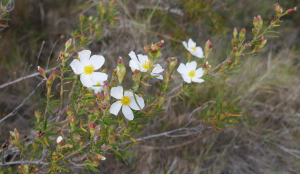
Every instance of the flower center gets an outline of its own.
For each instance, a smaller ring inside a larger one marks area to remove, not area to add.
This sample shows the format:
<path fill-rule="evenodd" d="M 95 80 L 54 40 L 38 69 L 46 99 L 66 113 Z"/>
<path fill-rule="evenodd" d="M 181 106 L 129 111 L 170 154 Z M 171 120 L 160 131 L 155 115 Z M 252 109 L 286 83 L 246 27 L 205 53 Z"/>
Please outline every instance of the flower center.
<path fill-rule="evenodd" d="M 99 86 L 102 84 L 99 82 L 97 82 L 96 85 Z"/>
<path fill-rule="evenodd" d="M 196 51 L 196 47 L 191 47 L 191 49 L 195 52 Z"/>
<path fill-rule="evenodd" d="M 127 96 L 123 96 L 125 97 L 122 97 L 121 102 L 122 105 L 129 105 L 131 103 L 131 99 Z"/>
<path fill-rule="evenodd" d="M 191 70 L 188 75 L 189 77 L 194 78 L 195 76 L 195 71 L 193 70 Z"/>
<path fill-rule="evenodd" d="M 145 61 L 142 65 L 143 68 L 148 70 L 150 67 L 150 63 L 151 65 L 150 61 Z"/>
<path fill-rule="evenodd" d="M 93 73 L 94 69 L 93 65 L 88 65 L 90 66 L 85 66 L 84 69 L 84 73 L 87 75 L 91 75 Z"/>

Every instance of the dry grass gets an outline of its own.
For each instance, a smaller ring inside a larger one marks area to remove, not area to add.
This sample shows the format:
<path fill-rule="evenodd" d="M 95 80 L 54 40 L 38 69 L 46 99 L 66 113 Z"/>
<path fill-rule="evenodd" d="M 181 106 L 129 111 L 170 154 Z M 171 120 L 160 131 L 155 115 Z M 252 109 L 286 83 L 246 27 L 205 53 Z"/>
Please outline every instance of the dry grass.
<path fill-rule="evenodd" d="M 219 173 L 223 174 L 244 173 L 299 173 L 300 166 L 299 131 L 300 86 L 299 55 L 299 29 L 296 22 L 300 17 L 298 12 L 286 18 L 280 31 L 279 39 L 269 39 L 267 46 L 260 53 L 241 61 L 241 67 L 235 75 L 218 78 L 217 83 L 208 82 L 198 87 L 193 91 L 196 97 L 183 100 L 177 98 L 172 101 L 172 106 L 167 115 L 160 115 L 151 123 L 145 126 L 145 131 L 140 135 L 145 136 L 158 133 L 177 128 L 185 124 L 191 111 L 206 102 L 220 97 L 226 102 L 239 101 L 238 108 L 243 110 L 243 116 L 235 128 L 229 128 L 218 130 L 211 128 L 205 129 L 201 134 L 184 137 L 169 137 L 155 138 L 144 141 L 139 145 L 129 150 L 132 155 L 127 154 L 127 164 L 112 153 L 107 155 L 107 160 L 99 166 L 101 173 L 164 173 L 166 167 L 172 173 Z M 274 1 L 270 0 L 266 1 L 214 1 L 201 10 L 195 10 L 190 16 L 188 11 L 182 11 L 183 7 L 176 1 L 161 1 L 160 9 L 153 12 L 153 8 L 157 1 L 119 1 L 118 7 L 120 11 L 119 20 L 115 30 L 107 30 L 103 33 L 106 37 L 102 43 L 93 43 L 90 47 L 95 54 L 101 54 L 108 58 L 109 65 L 109 73 L 116 64 L 116 58 L 121 55 L 128 64 L 129 58 L 127 54 L 132 50 L 142 52 L 142 45 L 162 39 L 166 41 L 163 53 L 164 58 L 178 54 L 179 63 L 184 61 L 183 49 L 179 41 L 192 37 L 199 43 L 204 44 L 207 39 L 211 39 L 215 49 L 210 62 L 215 64 L 224 59 L 228 42 L 231 37 L 231 28 L 236 27 L 241 28 L 245 26 L 247 30 L 251 31 L 252 16 L 260 14 L 266 20 L 272 18 Z M 66 28 L 74 28 L 74 17 L 78 16 L 77 9 L 87 9 L 86 5 L 82 5 L 81 1 L 66 1 L 62 3 L 49 1 L 39 3 L 20 1 L 12 15 L 12 20 L 9 28 L 2 32 L 0 58 L 1 66 L 0 71 L 3 76 L 0 80 L 1 84 L 21 76 L 23 72 L 30 73 L 35 71 L 36 58 L 43 40 L 46 41 L 39 63 L 45 64 L 53 44 L 62 34 L 66 34 Z M 0 114 L 9 113 L 37 85 L 38 80 L 32 78 L 0 90 Z M 8 137 L 8 131 L 16 127 L 25 134 L 30 134 L 30 125 L 26 119 L 33 119 L 33 111 L 40 107 L 39 97 L 45 93 L 41 88 L 37 93 L 17 115 L 13 118 L 6 120 L 5 125 L 0 125 L 1 141 Z M 62 47 L 63 42 L 59 42 L 56 50 L 51 57 L 51 66 Z M 297 1 L 280 1 L 285 8 L 299 5 Z M 77 168 L 72 170 L 86 174 L 85 168 Z M 164 120 L 152 127 L 153 123 L 165 116 Z M 163 9 L 168 6 L 174 11 L 167 12 Z M 91 8 L 86 14 L 94 14 Z M 220 19 L 219 23 L 215 23 L 212 19 Z M 184 12 L 183 17 L 176 9 Z M 174 84 L 181 83 L 176 78 Z M 25 10 L 22 6 L 29 6 Z M 247 36 L 252 36 L 249 31 Z M 126 78 L 131 78 L 129 73 Z M 190 4 L 195 1 L 189 0 Z M 44 19 L 42 16 L 44 8 Z"/>

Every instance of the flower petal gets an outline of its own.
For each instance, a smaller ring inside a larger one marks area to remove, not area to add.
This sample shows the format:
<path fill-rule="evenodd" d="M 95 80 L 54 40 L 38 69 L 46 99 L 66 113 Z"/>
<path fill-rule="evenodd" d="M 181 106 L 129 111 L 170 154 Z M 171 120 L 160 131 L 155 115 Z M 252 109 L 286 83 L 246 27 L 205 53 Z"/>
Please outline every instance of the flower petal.
<path fill-rule="evenodd" d="M 197 47 L 195 52 L 193 53 L 196 55 L 193 55 L 199 58 L 204 58 L 204 56 L 203 51 L 201 47 Z"/>
<path fill-rule="evenodd" d="M 198 78 L 192 78 L 192 81 L 197 83 L 201 83 L 205 81 L 205 80 Z"/>
<path fill-rule="evenodd" d="M 133 120 L 134 119 L 134 115 L 132 111 L 128 105 L 126 106 L 124 106 L 122 107 L 122 111 L 125 117 L 129 120 Z"/>
<path fill-rule="evenodd" d="M 133 71 L 137 70 L 141 71 L 141 68 L 139 62 L 136 60 L 130 60 L 129 65 L 131 68 L 132 72 L 135 72 Z"/>
<path fill-rule="evenodd" d="M 84 72 L 82 75 L 81 73 L 80 80 L 83 85 L 83 86 L 88 87 L 92 87 L 93 85 L 93 83 L 90 75 L 86 75 Z"/>
<path fill-rule="evenodd" d="M 203 76 L 204 72 L 202 68 L 198 68 L 195 72 L 195 77 L 199 78 Z"/>
<path fill-rule="evenodd" d="M 186 41 L 183 41 L 182 43 L 185 48 L 188 49 L 188 47 Z"/>
<path fill-rule="evenodd" d="M 188 42 L 188 48 L 195 47 L 196 45 L 196 43 L 190 38 Z"/>
<path fill-rule="evenodd" d="M 132 60 L 138 61 L 137 57 L 135 53 L 135 52 L 132 51 L 128 54 Z"/>
<path fill-rule="evenodd" d="M 188 70 L 189 71 L 194 70 L 195 72 L 197 65 L 196 61 L 193 61 L 191 62 L 186 63 L 186 67 Z"/>
<path fill-rule="evenodd" d="M 117 101 L 111 105 L 110 109 L 110 113 L 113 114 L 117 116 L 122 106 L 121 101 Z"/>
<path fill-rule="evenodd" d="M 133 93 L 129 91 L 125 91 L 124 94 L 124 96 L 132 97 L 133 95 Z"/>
<path fill-rule="evenodd" d="M 183 78 L 185 82 L 190 83 L 191 83 L 191 78 L 190 77 L 186 75 L 182 75 Z"/>
<path fill-rule="evenodd" d="M 149 61 L 148 56 L 146 55 L 139 54 L 137 55 L 140 63 L 142 64 Z"/>
<path fill-rule="evenodd" d="M 159 74 L 157 74 L 151 73 L 151 76 L 158 76 L 154 78 L 156 78 L 160 80 L 163 80 L 163 76 Z"/>
<path fill-rule="evenodd" d="M 140 110 L 144 108 L 145 106 L 144 100 L 143 98 L 138 96 L 138 95 L 135 94 L 136 99 L 137 100 L 135 101 L 135 100 L 133 96 L 131 97 L 130 98 L 132 102 L 129 104 L 130 107 L 135 110 Z M 139 107 L 140 105 L 140 109 Z M 136 101 L 137 101 L 137 103 L 136 102 Z M 137 104 L 138 103 L 138 106 Z"/>
<path fill-rule="evenodd" d="M 155 68 L 152 70 L 152 73 L 161 73 L 164 69 L 160 66 L 162 65 L 156 64 Z"/>
<path fill-rule="evenodd" d="M 108 77 L 108 75 L 104 73 L 100 72 L 94 72 L 90 75 L 92 80 L 95 81 L 106 81 Z"/>
<path fill-rule="evenodd" d="M 94 91 L 95 94 L 98 94 L 98 92 L 101 92 L 103 88 L 102 86 L 100 87 L 91 87 Z"/>
<path fill-rule="evenodd" d="M 101 68 L 105 61 L 105 59 L 102 55 L 98 56 L 100 55 L 94 55 L 90 58 L 89 63 L 91 65 L 93 65 L 94 69 L 95 70 L 99 70 L 97 69 Z"/>
<path fill-rule="evenodd" d="M 89 60 L 91 53 L 91 51 L 89 50 L 85 50 L 78 52 L 78 55 L 80 59 L 80 60 L 83 64 L 85 66 L 89 65 L 88 62 L 89 64 Z"/>
<path fill-rule="evenodd" d="M 180 74 L 184 75 L 188 75 L 189 71 L 183 63 L 180 63 L 180 64 L 177 70 Z"/>
<path fill-rule="evenodd" d="M 70 65 L 73 70 L 75 74 L 81 74 L 85 71 L 83 71 L 84 67 L 83 63 L 78 60 L 79 59 L 74 59 L 71 63 Z"/>
<path fill-rule="evenodd" d="M 121 99 L 123 96 L 123 87 L 121 86 L 116 86 L 118 87 L 113 87 L 111 90 L 111 96 L 117 99 Z"/>

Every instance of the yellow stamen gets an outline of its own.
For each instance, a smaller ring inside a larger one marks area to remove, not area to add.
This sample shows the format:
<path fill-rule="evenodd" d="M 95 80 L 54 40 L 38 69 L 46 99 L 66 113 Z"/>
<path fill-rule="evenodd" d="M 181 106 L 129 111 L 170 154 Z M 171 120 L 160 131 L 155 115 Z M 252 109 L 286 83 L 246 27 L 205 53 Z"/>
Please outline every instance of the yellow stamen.
<path fill-rule="evenodd" d="M 150 63 L 151 65 L 150 61 L 145 61 L 142 65 L 143 68 L 148 70 L 150 67 Z"/>
<path fill-rule="evenodd" d="M 94 69 L 93 65 L 88 65 L 90 66 L 85 66 L 84 69 L 84 73 L 87 75 L 91 75 L 93 73 Z"/>
<path fill-rule="evenodd" d="M 191 49 L 195 52 L 196 51 L 196 47 L 191 47 Z"/>
<path fill-rule="evenodd" d="M 121 102 L 122 105 L 129 105 L 131 103 L 131 99 L 127 96 L 123 96 L 125 97 L 122 97 Z"/>
<path fill-rule="evenodd" d="M 189 77 L 194 78 L 195 76 L 195 71 L 193 70 L 191 70 L 188 75 Z"/>
<path fill-rule="evenodd" d="M 102 84 L 99 82 L 97 82 L 96 85 L 99 86 Z"/>

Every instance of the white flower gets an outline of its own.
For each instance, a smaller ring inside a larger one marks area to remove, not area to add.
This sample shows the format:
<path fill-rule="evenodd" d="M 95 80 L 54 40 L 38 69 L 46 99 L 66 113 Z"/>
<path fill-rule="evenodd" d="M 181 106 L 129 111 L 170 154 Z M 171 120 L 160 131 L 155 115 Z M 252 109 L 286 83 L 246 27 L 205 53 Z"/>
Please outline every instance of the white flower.
<path fill-rule="evenodd" d="M 92 87 L 93 85 L 93 81 L 97 82 L 102 81 L 106 81 L 108 76 L 107 75 L 107 74 L 99 72 L 94 72 L 94 70 L 99 70 L 97 69 L 101 68 L 105 61 L 104 57 L 103 56 L 93 55 L 90 59 L 91 51 L 89 50 L 84 50 L 78 53 L 80 60 L 80 62 L 78 59 L 74 59 L 71 64 L 71 66 L 75 74 L 81 74 L 80 77 L 81 82 L 84 86 L 88 87 Z"/>
<path fill-rule="evenodd" d="M 135 72 L 133 71 L 138 70 L 142 72 L 147 72 L 150 67 L 151 64 L 149 60 L 147 55 L 143 55 L 139 54 L 136 56 L 136 55 L 132 50 L 129 54 L 129 55 L 131 59 L 129 63 L 129 65 L 131 68 L 132 72 Z M 164 69 L 163 70 L 161 66 L 162 65 L 156 64 L 154 69 L 152 70 L 151 75 L 152 76 L 158 76 L 157 79 L 163 79 L 163 76 L 157 73 L 161 73 Z"/>
<path fill-rule="evenodd" d="M 57 138 L 57 143 L 60 144 L 62 142 L 63 138 L 64 137 L 60 136 Z"/>
<path fill-rule="evenodd" d="M 123 96 L 123 87 L 121 86 L 117 86 L 119 87 L 113 87 L 111 90 L 111 96 L 119 100 L 117 101 L 111 105 L 110 112 L 112 114 L 117 115 L 121 108 L 122 106 L 122 111 L 125 117 L 129 120 L 133 120 L 134 116 L 134 115 L 131 109 L 136 110 L 140 110 L 140 108 L 143 109 L 145 105 L 143 98 L 135 94 L 136 101 L 135 100 L 132 92 L 128 91 L 125 91 Z"/>
<path fill-rule="evenodd" d="M 185 82 L 190 83 L 191 83 L 191 81 L 195 82 L 200 83 L 204 82 L 204 80 L 200 78 L 203 76 L 204 72 L 202 68 L 200 68 L 196 70 L 197 65 L 196 61 L 191 61 L 193 62 L 188 62 L 185 66 L 182 62 L 180 65 L 177 70 L 182 76 Z"/>
<path fill-rule="evenodd" d="M 189 39 L 188 44 L 184 41 L 182 42 L 185 48 L 193 55 L 199 58 L 203 58 L 204 56 L 203 51 L 201 47 L 196 47 L 196 43 L 191 39 Z"/>
<path fill-rule="evenodd" d="M 103 89 L 103 86 L 105 82 L 103 81 L 93 81 L 93 85 L 95 85 L 91 87 L 94 91 L 96 95 L 99 91 L 100 93 Z"/>

